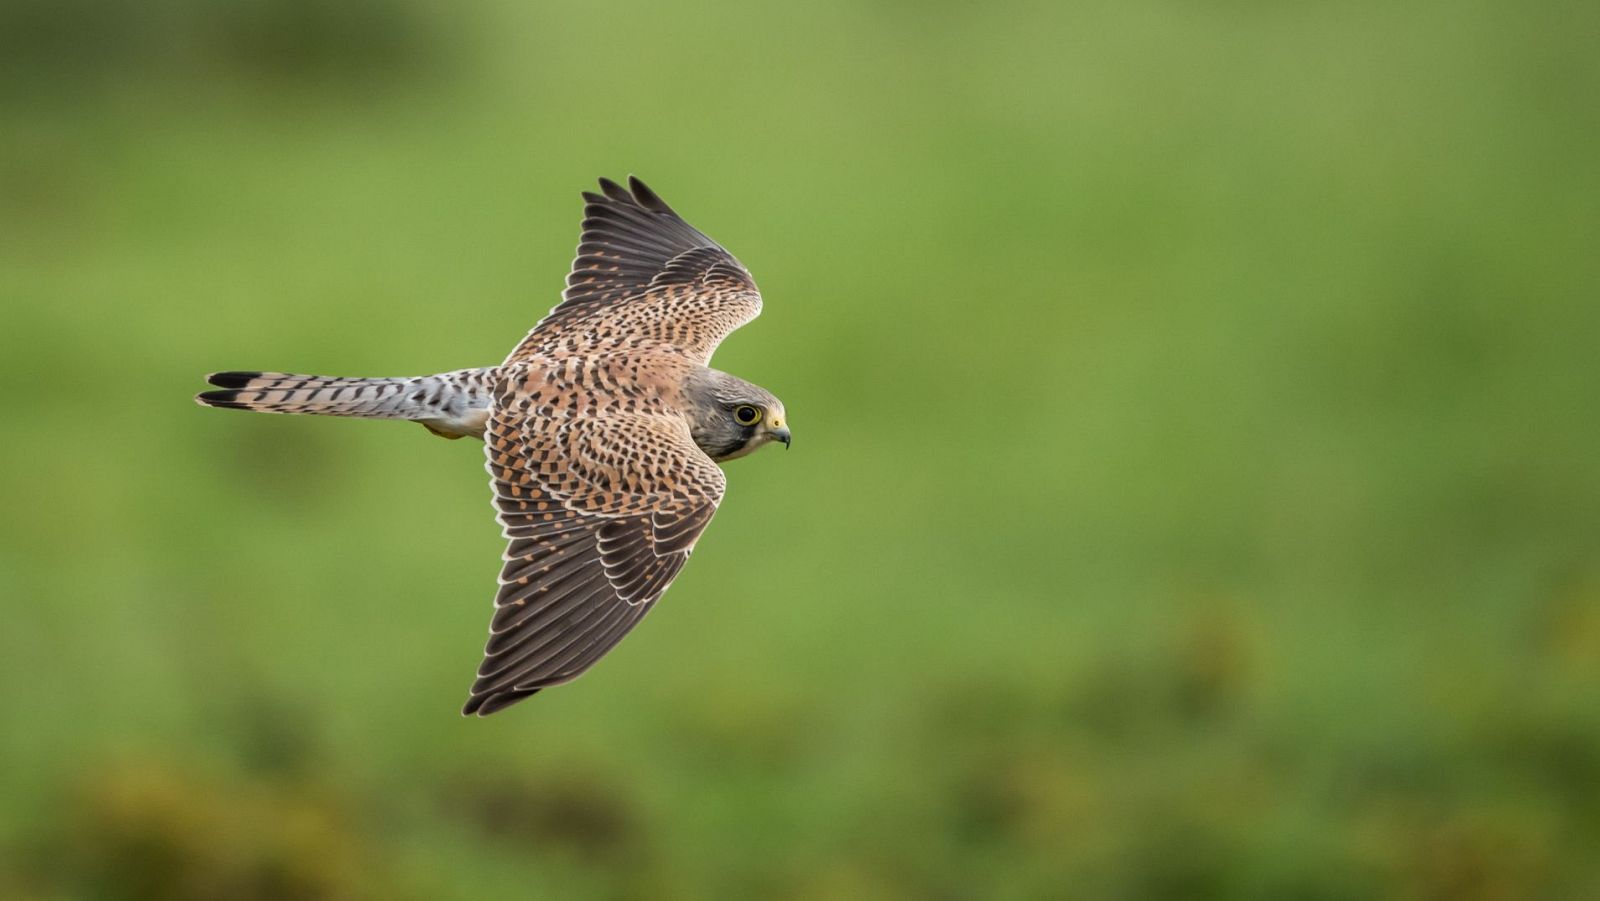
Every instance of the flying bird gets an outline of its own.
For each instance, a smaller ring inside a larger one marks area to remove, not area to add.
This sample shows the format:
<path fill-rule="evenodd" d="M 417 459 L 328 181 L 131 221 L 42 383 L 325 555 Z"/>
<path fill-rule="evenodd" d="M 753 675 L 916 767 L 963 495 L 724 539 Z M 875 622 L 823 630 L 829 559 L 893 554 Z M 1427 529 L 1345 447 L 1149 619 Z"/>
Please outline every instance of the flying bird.
<path fill-rule="evenodd" d="M 601 178 L 600 193 L 586 192 L 580 244 L 561 299 L 500 365 L 411 378 L 339 378 L 268 372 L 219 372 L 207 377 L 213 387 L 195 397 L 203 405 L 260 412 L 410 420 L 443 437 L 483 439 L 497 516 L 507 542 L 487 647 L 462 714 L 485 716 L 583 673 L 620 641 L 657 602 L 678 574 L 725 494 L 726 478 L 719 465 L 773 442 L 792 443 L 784 406 L 772 392 L 707 366 L 721 340 L 758 315 L 763 301 L 750 274 L 730 253 L 684 220 L 641 181 L 630 176 L 627 187 Z"/>

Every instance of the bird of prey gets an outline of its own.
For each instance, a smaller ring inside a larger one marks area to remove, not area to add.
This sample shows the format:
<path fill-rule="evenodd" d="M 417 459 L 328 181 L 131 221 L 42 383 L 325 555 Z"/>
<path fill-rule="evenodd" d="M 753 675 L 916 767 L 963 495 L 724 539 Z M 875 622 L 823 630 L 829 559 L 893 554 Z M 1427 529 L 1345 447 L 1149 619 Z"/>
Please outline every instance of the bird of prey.
<path fill-rule="evenodd" d="M 770 391 L 707 366 L 720 341 L 759 314 L 762 301 L 750 273 L 730 253 L 688 223 L 637 178 L 626 186 L 601 178 L 600 193 L 586 192 L 580 244 L 561 299 L 500 365 L 411 378 L 338 378 L 267 372 L 221 372 L 207 378 L 217 388 L 196 396 L 202 405 L 253 411 L 415 421 L 444 438 L 481 438 L 499 520 L 507 542 L 486 652 L 462 714 L 485 716 L 581 674 L 612 648 L 657 602 L 681 569 L 723 497 L 727 480 L 717 464 L 743 456 L 771 442 L 791 443 L 784 406 Z"/>

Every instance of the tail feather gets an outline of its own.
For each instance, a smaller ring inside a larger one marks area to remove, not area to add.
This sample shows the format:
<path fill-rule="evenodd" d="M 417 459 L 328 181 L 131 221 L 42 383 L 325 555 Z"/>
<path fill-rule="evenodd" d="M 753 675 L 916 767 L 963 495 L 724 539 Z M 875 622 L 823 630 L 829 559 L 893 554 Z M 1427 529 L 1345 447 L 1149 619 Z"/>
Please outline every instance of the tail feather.
<path fill-rule="evenodd" d="M 229 371 L 208 375 L 208 382 L 219 389 L 202 392 L 196 396 L 197 403 L 214 407 L 272 413 L 303 414 L 417 421 L 442 437 L 482 436 L 495 370 L 482 368 L 412 378 L 342 378 L 271 372 Z"/>

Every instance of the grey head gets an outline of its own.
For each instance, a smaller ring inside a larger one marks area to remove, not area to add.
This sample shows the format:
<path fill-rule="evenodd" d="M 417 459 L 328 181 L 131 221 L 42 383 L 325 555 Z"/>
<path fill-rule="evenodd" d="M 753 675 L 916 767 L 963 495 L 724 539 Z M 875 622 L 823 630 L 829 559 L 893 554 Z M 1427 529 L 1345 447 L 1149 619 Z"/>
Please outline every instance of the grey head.
<path fill-rule="evenodd" d="M 778 441 L 788 447 L 792 441 L 783 404 L 769 391 L 726 373 L 703 367 L 690 374 L 684 386 L 693 438 L 698 447 L 715 461 L 722 462 L 744 456 L 772 441 Z"/>

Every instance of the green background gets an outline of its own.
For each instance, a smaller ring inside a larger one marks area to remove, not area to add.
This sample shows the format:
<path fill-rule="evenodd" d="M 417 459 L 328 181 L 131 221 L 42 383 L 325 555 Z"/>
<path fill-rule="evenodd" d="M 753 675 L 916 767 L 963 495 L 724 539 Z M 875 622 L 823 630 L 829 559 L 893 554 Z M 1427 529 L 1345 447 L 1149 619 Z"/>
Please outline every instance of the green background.
<path fill-rule="evenodd" d="M 9 898 L 1571 898 L 1600 896 L 1600 253 L 1600 5 L 1575 2 L 1219 2 L 670 4 L 248 0 L 9 0 L 0 6 L 0 370 L 6 397 L 0 473 L 0 895 Z M 739 256 L 762 284 L 767 312 L 728 341 L 715 362 L 784 398 L 796 444 L 730 464 L 728 500 L 664 604 L 588 676 L 486 720 L 458 717 L 485 636 L 500 545 L 476 443 L 439 441 L 412 425 L 242 415 L 191 404 L 209 370 L 258 368 L 341 375 L 412 375 L 497 362 L 554 302 L 576 241 L 582 188 L 633 172 Z"/>

